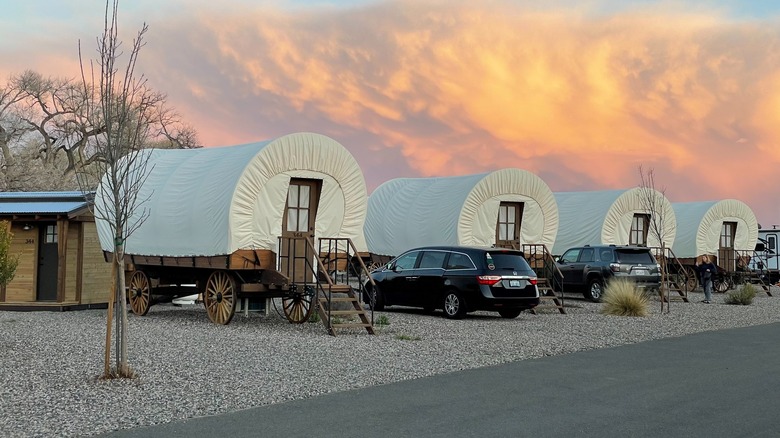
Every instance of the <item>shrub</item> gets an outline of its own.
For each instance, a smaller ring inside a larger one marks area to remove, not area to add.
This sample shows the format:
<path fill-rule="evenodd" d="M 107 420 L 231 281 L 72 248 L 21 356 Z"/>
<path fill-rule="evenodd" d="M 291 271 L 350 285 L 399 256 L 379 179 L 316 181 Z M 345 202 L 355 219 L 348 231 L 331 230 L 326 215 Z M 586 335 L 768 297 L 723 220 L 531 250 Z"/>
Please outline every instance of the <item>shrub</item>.
<path fill-rule="evenodd" d="M 389 318 L 385 315 L 380 315 L 376 318 L 375 323 L 375 325 L 380 326 L 386 326 L 390 324 Z"/>
<path fill-rule="evenodd" d="M 0 221 L 0 287 L 6 286 L 14 277 L 19 261 L 19 255 L 15 254 L 11 254 L 10 250 L 12 241 L 13 235 L 10 231 L 10 224 L 6 221 Z"/>
<path fill-rule="evenodd" d="M 604 314 L 620 316 L 647 316 L 648 312 L 648 297 L 642 292 L 638 290 L 633 281 L 622 279 L 615 279 L 608 283 L 602 298 L 603 305 L 602 312 Z"/>
<path fill-rule="evenodd" d="M 313 308 L 308 320 L 308 322 L 313 323 L 317 323 L 321 322 L 321 321 L 318 309 L 315 305 L 315 308 Z"/>
<path fill-rule="evenodd" d="M 744 305 L 750 305 L 753 301 L 756 295 L 756 291 L 755 287 L 751 284 L 744 284 L 736 290 L 730 292 L 727 296 L 725 300 L 725 304 Z"/>

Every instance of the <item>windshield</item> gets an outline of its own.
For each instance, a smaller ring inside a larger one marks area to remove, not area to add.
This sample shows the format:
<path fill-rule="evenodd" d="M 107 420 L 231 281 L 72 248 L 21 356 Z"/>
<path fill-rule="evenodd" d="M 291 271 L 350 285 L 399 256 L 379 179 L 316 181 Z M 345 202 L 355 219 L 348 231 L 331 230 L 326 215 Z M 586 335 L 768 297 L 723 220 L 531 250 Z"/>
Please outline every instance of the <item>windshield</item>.
<path fill-rule="evenodd" d="M 622 263 L 631 264 L 654 264 L 655 261 L 649 251 L 641 251 L 621 250 L 617 251 L 618 262 Z"/>
<path fill-rule="evenodd" d="M 535 275 L 523 256 L 516 253 L 486 253 L 487 265 L 493 264 L 496 270 L 503 270 L 516 271 L 520 274 L 527 275 Z"/>

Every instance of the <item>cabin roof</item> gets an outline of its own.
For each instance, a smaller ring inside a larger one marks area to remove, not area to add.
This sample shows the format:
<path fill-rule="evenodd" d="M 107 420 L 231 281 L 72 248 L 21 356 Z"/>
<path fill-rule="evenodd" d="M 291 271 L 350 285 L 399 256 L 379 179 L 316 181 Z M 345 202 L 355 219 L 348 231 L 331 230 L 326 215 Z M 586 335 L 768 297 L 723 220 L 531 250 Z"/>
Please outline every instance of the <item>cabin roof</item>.
<path fill-rule="evenodd" d="M 77 213 L 87 208 L 89 202 L 83 193 L 78 191 L 63 191 L 61 192 L 0 192 L 0 215 L 7 215 L 14 214 L 18 215 L 27 214 L 68 214 Z"/>

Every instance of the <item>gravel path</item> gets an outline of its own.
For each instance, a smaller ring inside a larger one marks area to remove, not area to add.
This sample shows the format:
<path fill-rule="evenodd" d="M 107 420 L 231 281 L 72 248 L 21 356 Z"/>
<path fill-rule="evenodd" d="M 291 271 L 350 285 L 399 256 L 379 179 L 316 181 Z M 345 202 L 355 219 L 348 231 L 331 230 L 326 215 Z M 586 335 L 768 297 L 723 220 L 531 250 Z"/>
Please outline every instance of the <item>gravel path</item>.
<path fill-rule="evenodd" d="M 105 381 L 95 379 L 102 372 L 105 331 L 105 310 L 62 312 L 0 312 L 0 437 L 81 436 L 221 413 L 327 393 L 514 361 L 685 335 L 697 332 L 780 322 L 780 288 L 773 287 L 773 298 L 761 292 L 750 306 L 724 305 L 724 294 L 715 294 L 714 304 L 701 304 L 702 293 L 690 293 L 691 303 L 672 302 L 670 313 L 661 313 L 659 301 L 651 302 L 651 315 L 645 318 L 616 317 L 599 314 L 600 305 L 576 299 L 566 299 L 567 316 L 546 309 L 508 321 L 489 313 L 477 313 L 457 322 L 405 308 L 376 313 L 389 319 L 389 325 L 379 327 L 376 337 L 359 332 L 328 337 L 321 323 L 289 324 L 272 311 L 270 315 L 237 315 L 228 327 L 210 324 L 202 307 L 153 306 L 146 317 L 130 316 L 130 362 L 139 375 L 138 379 Z"/>

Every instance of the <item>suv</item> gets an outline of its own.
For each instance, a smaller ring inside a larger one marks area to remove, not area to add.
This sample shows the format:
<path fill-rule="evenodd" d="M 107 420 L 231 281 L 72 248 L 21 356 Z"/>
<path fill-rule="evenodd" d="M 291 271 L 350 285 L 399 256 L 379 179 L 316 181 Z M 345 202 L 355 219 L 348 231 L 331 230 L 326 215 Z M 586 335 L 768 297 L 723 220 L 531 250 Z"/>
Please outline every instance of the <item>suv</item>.
<path fill-rule="evenodd" d="M 613 278 L 625 278 L 634 281 L 638 287 L 650 289 L 659 289 L 661 280 L 660 273 L 660 267 L 649 248 L 636 246 L 619 246 L 613 245 L 593 246 L 588 245 L 568 249 L 557 259 L 556 263 L 563 276 L 563 291 L 582 291 L 586 299 L 596 302 L 601 300 L 606 282 Z"/>
<path fill-rule="evenodd" d="M 443 309 L 445 317 L 455 319 L 463 318 L 468 312 L 479 310 L 496 311 L 504 318 L 515 318 L 524 310 L 537 306 L 539 302 L 539 292 L 537 286 L 537 275 L 528 264 L 521 251 L 509 249 L 444 246 L 432 246 L 409 250 L 370 274 L 376 288 L 368 281 L 364 298 L 375 310 L 383 310 L 385 306 L 396 305 L 420 307 L 431 313 L 434 309 Z"/>

